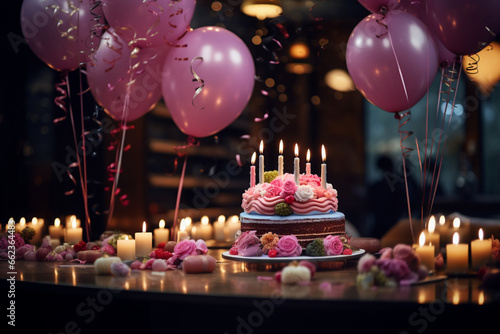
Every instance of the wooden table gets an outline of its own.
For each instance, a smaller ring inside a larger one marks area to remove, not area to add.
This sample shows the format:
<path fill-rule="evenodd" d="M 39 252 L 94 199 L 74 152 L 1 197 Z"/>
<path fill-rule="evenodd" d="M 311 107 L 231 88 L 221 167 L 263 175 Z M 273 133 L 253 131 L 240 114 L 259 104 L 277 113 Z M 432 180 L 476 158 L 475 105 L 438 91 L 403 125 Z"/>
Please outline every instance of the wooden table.
<path fill-rule="evenodd" d="M 477 277 L 456 277 L 436 282 L 406 287 L 362 288 L 356 285 L 356 260 L 341 264 L 342 269 L 319 271 L 309 285 L 285 285 L 261 277 L 272 277 L 275 273 L 221 258 L 222 250 L 209 250 L 219 260 L 215 272 L 210 274 L 185 274 L 181 269 L 159 273 L 148 270 L 134 272 L 126 278 L 96 275 L 92 265 L 72 265 L 65 263 L 17 261 L 14 288 L 16 313 L 16 329 L 22 329 L 24 333 L 257 333 L 265 332 L 280 333 L 312 333 L 326 325 L 329 333 L 407 333 L 463 331 L 468 325 L 477 333 L 482 327 L 499 324 L 496 319 L 500 311 L 500 290 L 483 290 Z M 10 287 L 7 262 L 0 262 L 0 274 L 4 294 Z"/>

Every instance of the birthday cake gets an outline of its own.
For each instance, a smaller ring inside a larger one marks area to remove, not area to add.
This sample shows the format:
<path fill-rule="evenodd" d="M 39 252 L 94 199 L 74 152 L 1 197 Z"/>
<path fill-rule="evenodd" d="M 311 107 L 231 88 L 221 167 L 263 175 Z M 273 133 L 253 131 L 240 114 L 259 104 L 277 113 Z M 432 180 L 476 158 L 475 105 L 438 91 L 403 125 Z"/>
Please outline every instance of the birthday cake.
<path fill-rule="evenodd" d="M 305 247 L 315 239 L 322 239 L 330 235 L 343 237 L 345 233 L 345 215 L 338 211 L 338 204 L 337 191 L 330 183 L 326 183 L 322 186 L 321 178 L 314 174 L 300 174 L 298 185 L 293 174 L 286 173 L 279 177 L 277 171 L 265 172 L 264 181 L 246 190 L 242 195 L 242 208 L 244 212 L 240 214 L 241 231 L 256 231 L 256 236 L 260 237 L 269 232 L 275 233 L 280 237 L 288 235 L 293 235 L 297 237 L 300 246 Z"/>

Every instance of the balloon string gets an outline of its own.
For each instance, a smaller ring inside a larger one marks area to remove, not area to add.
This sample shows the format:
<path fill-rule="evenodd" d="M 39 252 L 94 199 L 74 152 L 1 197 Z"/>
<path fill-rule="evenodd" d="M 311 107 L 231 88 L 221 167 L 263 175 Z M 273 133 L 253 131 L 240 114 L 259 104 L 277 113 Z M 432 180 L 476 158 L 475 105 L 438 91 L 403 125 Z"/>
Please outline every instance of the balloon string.
<path fill-rule="evenodd" d="M 397 66 L 400 78 L 403 88 L 408 105 L 408 109 L 410 109 L 411 105 L 409 101 L 409 98 L 407 89 L 402 71 L 399 61 L 392 39 L 390 31 L 387 28 L 387 33 L 390 43 L 391 47 Z"/>

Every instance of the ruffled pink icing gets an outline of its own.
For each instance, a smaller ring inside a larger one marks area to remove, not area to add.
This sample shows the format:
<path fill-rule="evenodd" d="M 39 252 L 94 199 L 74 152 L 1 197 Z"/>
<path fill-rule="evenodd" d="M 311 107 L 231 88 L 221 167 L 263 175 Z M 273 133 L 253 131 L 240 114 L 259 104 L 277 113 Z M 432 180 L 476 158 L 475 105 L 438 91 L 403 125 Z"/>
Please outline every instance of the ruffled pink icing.
<path fill-rule="evenodd" d="M 294 201 L 290 206 L 294 213 L 304 215 L 309 214 L 316 211 L 316 212 L 327 213 L 332 211 L 336 212 L 338 209 L 338 199 L 335 197 L 320 197 L 322 198 L 312 199 L 306 202 L 300 202 Z M 275 197 L 244 198 L 242 202 L 242 208 L 247 213 L 253 212 L 264 215 L 275 215 L 275 208 L 276 204 L 283 202 L 283 198 L 280 196 L 273 196 Z"/>

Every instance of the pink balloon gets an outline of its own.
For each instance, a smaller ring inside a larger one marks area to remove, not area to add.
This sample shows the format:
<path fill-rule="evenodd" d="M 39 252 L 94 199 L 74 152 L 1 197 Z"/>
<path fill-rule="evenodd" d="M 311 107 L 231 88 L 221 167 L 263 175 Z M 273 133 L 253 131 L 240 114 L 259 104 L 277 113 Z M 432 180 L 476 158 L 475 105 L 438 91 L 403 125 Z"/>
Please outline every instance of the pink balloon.
<path fill-rule="evenodd" d="M 175 43 L 187 30 L 195 10 L 196 0 L 103 0 L 103 8 L 106 18 L 109 23 L 122 38 L 128 42 L 133 41 L 136 46 L 145 47 L 159 46 L 164 44 Z"/>
<path fill-rule="evenodd" d="M 445 47 L 452 52 L 459 55 L 467 55 L 477 53 L 495 39 L 495 34 L 500 34 L 500 0 L 432 0 L 426 2 L 427 6 L 428 16 L 430 24 L 438 37 Z"/>
<path fill-rule="evenodd" d="M 251 53 L 243 41 L 237 36 L 228 30 L 218 27 L 203 27 L 187 33 L 178 43 L 186 47 L 174 47 L 168 54 L 164 63 L 162 87 L 164 99 L 174 121 L 181 131 L 195 137 L 205 137 L 216 133 L 232 123 L 241 113 L 250 99 L 254 85 L 255 68 Z"/>
<path fill-rule="evenodd" d="M 95 5 L 95 0 L 68 0 L 64 1 L 50 0 L 24 0 L 21 10 L 21 23 L 23 35 L 32 51 L 44 62 L 52 68 L 59 71 L 76 69 L 81 63 L 85 63 L 92 52 L 96 50 L 99 44 L 99 38 L 102 34 L 99 25 L 105 24 L 101 5 L 90 11 Z M 91 32 L 97 32 L 96 36 Z"/>
<path fill-rule="evenodd" d="M 409 109 L 414 105 L 425 95 L 435 76 L 438 65 L 438 55 L 432 37 L 423 23 L 412 15 L 401 11 L 389 11 L 385 18 L 379 14 L 371 14 L 361 21 L 354 29 L 348 41 L 346 56 L 348 70 L 356 86 L 366 99 L 383 110 L 390 112 L 399 112 Z"/>
<path fill-rule="evenodd" d="M 153 49 L 140 49 L 136 55 L 131 57 L 132 50 L 127 47 L 127 43 L 123 40 L 111 28 L 103 34 L 100 45 L 92 62 L 87 63 L 87 80 L 92 94 L 97 102 L 104 107 L 106 112 L 116 120 L 133 121 L 144 115 L 156 105 L 161 97 L 161 64 L 164 58 L 165 51 Z M 124 108 L 127 95 L 129 96 L 128 108 Z"/>

